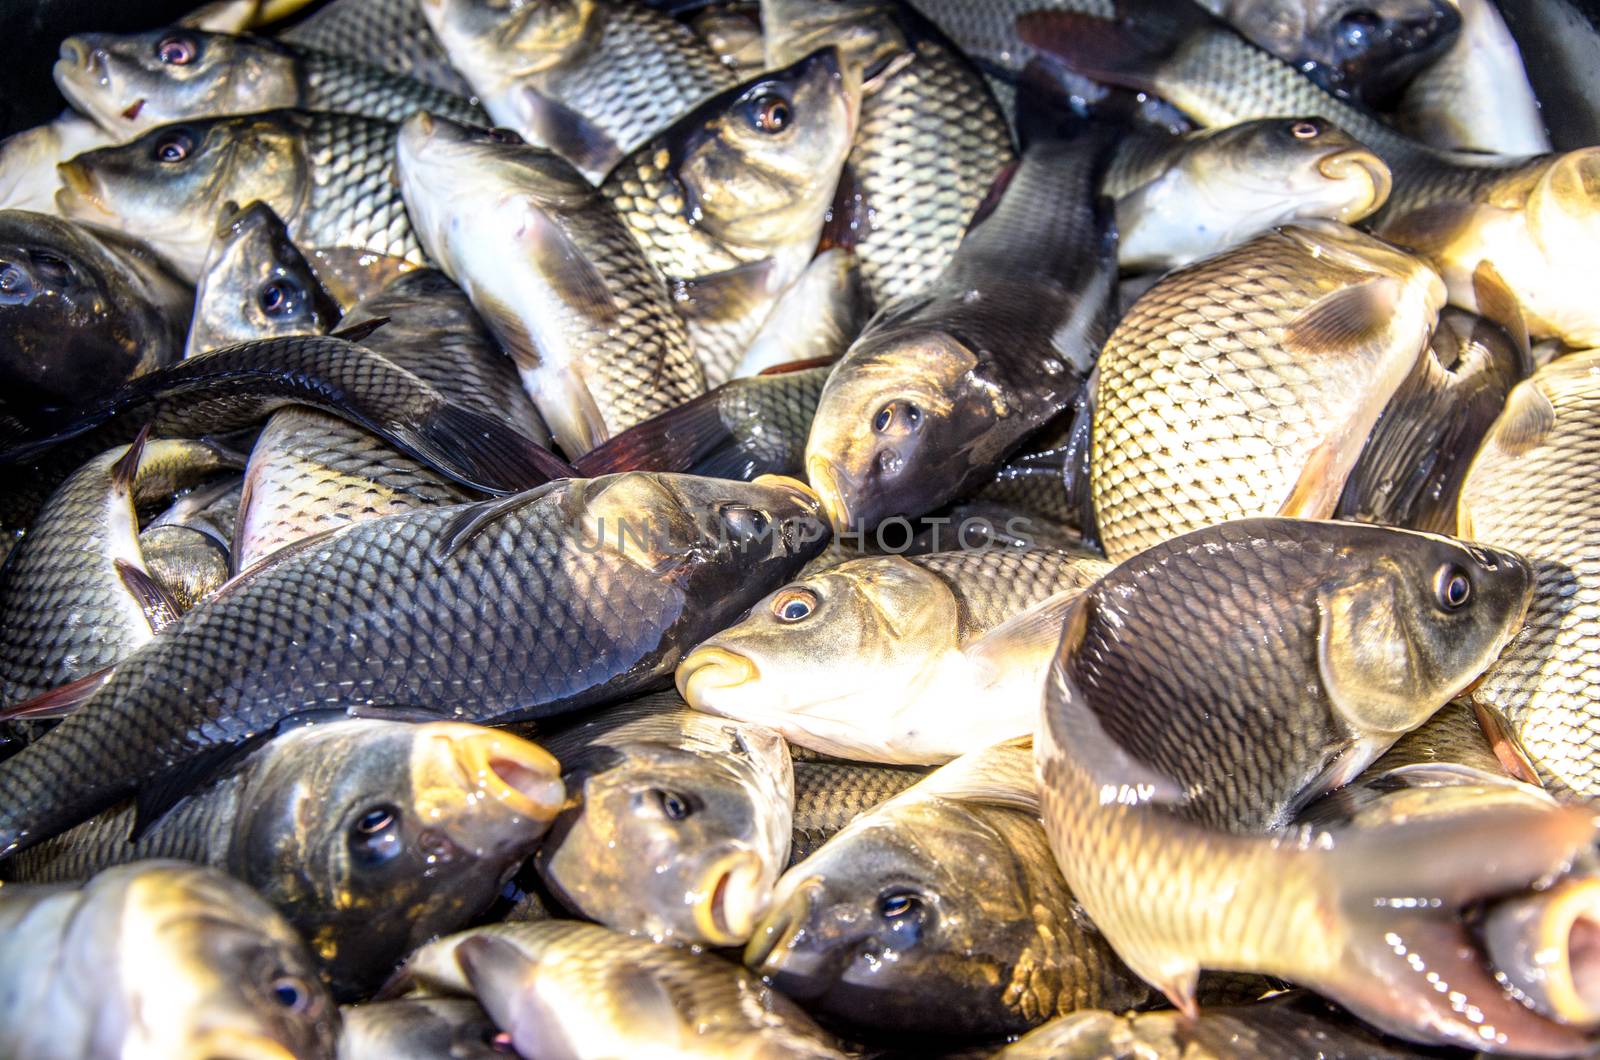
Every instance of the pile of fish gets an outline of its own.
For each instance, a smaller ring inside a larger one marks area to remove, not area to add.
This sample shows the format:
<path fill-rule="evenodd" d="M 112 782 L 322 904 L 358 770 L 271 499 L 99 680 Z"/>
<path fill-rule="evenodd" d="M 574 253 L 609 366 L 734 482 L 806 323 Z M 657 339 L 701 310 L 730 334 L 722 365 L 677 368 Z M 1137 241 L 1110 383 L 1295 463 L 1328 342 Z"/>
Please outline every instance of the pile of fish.
<path fill-rule="evenodd" d="M 1600 146 L 1552 142 L 1528 66 L 1494 0 L 517 0 L 221 0 L 164 29 L 64 39 L 54 77 L 72 109 L 0 146 L 0 1057 L 222 1059 L 1002 1056 L 1070 1058 L 1594 1056 L 1600 1044 L 1600 439 Z"/>

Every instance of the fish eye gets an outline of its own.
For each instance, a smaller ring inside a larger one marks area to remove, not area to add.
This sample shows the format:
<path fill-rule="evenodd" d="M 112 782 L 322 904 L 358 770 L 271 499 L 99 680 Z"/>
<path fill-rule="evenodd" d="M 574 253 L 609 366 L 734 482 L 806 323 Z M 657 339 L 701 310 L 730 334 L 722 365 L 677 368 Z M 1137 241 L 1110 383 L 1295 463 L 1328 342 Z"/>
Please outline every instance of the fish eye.
<path fill-rule="evenodd" d="M 770 520 L 765 512 L 751 506 L 729 504 L 719 510 L 725 527 L 734 539 L 741 541 L 761 540 L 767 533 L 770 526 Z"/>
<path fill-rule="evenodd" d="M 663 789 L 655 789 L 654 794 L 662 812 L 668 819 L 676 821 L 683 820 L 692 814 L 692 808 L 685 797 L 677 793 Z"/>
<path fill-rule="evenodd" d="M 792 123 L 792 108 L 789 101 L 778 95 L 769 93 L 758 96 L 751 103 L 754 124 L 762 132 L 772 134 L 780 133 Z"/>
<path fill-rule="evenodd" d="M 289 284 L 281 280 L 276 280 L 265 285 L 257 298 L 262 310 L 271 316 L 287 316 L 294 307 L 293 291 Z"/>
<path fill-rule="evenodd" d="M 891 892 L 879 898 L 879 915 L 888 921 L 909 917 L 920 909 L 921 901 L 919 897 L 909 892 Z"/>
<path fill-rule="evenodd" d="M 1440 568 L 1435 577 L 1435 592 L 1439 604 L 1445 611 L 1457 611 L 1468 603 L 1471 597 L 1472 585 L 1470 577 L 1464 569 L 1454 564 L 1447 564 Z"/>
<path fill-rule="evenodd" d="M 814 592 L 801 586 L 783 590 L 773 599 L 772 612 L 779 621 L 786 623 L 796 623 L 808 618 L 817 608 L 818 600 Z"/>
<path fill-rule="evenodd" d="M 1341 16 L 1335 25 L 1334 32 L 1335 42 L 1346 52 L 1358 52 L 1372 44 L 1371 38 L 1381 22 L 1378 14 L 1366 9 L 1355 9 Z"/>
<path fill-rule="evenodd" d="M 161 40 L 157 46 L 156 55 L 161 62 L 170 65 L 188 65 L 196 58 L 198 51 L 197 43 L 193 38 L 182 36 L 171 36 Z"/>
<path fill-rule="evenodd" d="M 299 978 L 289 975 L 280 975 L 271 982 L 269 990 L 273 1000 L 283 1007 L 296 1012 L 304 1012 L 310 1006 L 311 992 L 306 983 Z"/>
<path fill-rule="evenodd" d="M 520 145 L 525 143 L 522 137 L 513 130 L 502 127 L 495 127 L 488 130 L 487 135 L 490 140 L 497 143 L 511 145 Z"/>
<path fill-rule="evenodd" d="M 1314 139 L 1319 135 L 1321 130 L 1316 123 L 1309 121 L 1300 121 L 1292 123 L 1289 127 L 1290 134 L 1297 140 L 1309 140 Z"/>
<path fill-rule="evenodd" d="M 72 270 L 68 262 L 56 255 L 45 251 L 35 250 L 29 255 L 37 273 L 47 282 L 57 285 L 65 285 L 72 280 Z"/>
<path fill-rule="evenodd" d="M 190 155 L 194 147 L 193 137 L 187 130 L 177 129 L 167 132 L 156 140 L 153 151 L 153 158 L 160 162 L 170 164 L 181 162 Z"/>
<path fill-rule="evenodd" d="M 347 839 L 352 859 L 361 866 L 375 866 L 393 859 L 403 850 L 403 839 L 398 808 L 387 804 L 379 804 L 364 809 L 351 826 Z"/>

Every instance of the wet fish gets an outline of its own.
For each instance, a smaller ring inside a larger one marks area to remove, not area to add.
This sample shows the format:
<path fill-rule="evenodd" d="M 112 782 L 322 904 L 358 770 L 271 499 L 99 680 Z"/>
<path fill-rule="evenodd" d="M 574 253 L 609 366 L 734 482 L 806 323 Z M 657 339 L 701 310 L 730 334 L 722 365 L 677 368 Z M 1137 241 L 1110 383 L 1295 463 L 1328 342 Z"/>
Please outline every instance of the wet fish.
<path fill-rule="evenodd" d="M 1600 669 L 1595 666 L 1600 625 L 1587 603 L 1596 588 L 1592 453 L 1600 446 L 1600 350 L 1558 358 L 1515 388 L 1472 465 L 1461 492 L 1461 532 L 1524 552 L 1532 563 L 1537 585 L 1526 625 L 1473 696 L 1502 713 L 1548 787 L 1589 799 L 1600 794 L 1600 761 L 1593 751 L 1600 742 Z"/>
<path fill-rule="evenodd" d="M 1125 315 L 1100 356 L 1092 429 L 1091 488 L 1100 538 L 1109 557 L 1118 561 L 1177 534 L 1223 520 L 1262 515 L 1330 516 L 1374 423 L 1417 361 L 1445 298 L 1440 278 L 1423 262 L 1337 222 L 1307 222 L 1273 231 L 1162 279 Z"/>
<path fill-rule="evenodd" d="M 1193 1019 L 1172 1011 L 1120 1014 L 1109 1011 L 1083 1011 L 1064 1015 L 1022 1036 L 995 1054 L 995 1060 L 1125 1060 L 1270 1060 L 1415 1060 L 1436 1054 L 1376 1034 L 1329 1003 L 1307 993 L 1297 991 L 1256 1003 L 1204 1009 Z"/>
<path fill-rule="evenodd" d="M 1493 963 L 1536 1010 L 1568 1024 L 1591 1028 L 1600 1022 L 1600 970 L 1595 945 L 1600 928 L 1600 879 L 1590 871 L 1559 881 L 1550 888 L 1497 903 L 1486 912 L 1483 930 L 1486 948 Z"/>
<path fill-rule="evenodd" d="M 765 70 L 765 42 L 761 27 L 758 8 L 752 4 L 709 5 L 705 10 L 688 17 L 687 24 L 725 66 L 733 70 L 738 80 L 747 80 Z"/>
<path fill-rule="evenodd" d="M 792 866 L 804 860 L 852 821 L 920 781 L 927 775 L 926 770 L 854 763 L 836 760 L 817 759 L 794 762 L 795 800 L 789 862 Z"/>
<path fill-rule="evenodd" d="M 1462 30 L 1443 55 L 1412 79 L 1403 96 L 1400 109 L 1403 126 L 1418 139 L 1441 148 L 1509 155 L 1529 155 L 1550 152 L 1552 145 L 1521 54 L 1493 0 L 1450 0 L 1459 11 Z"/>
<path fill-rule="evenodd" d="M 54 71 L 55 82 L 72 106 L 122 141 L 162 125 L 202 118 L 291 108 L 353 114 L 397 122 L 420 109 L 479 125 L 488 125 L 488 116 L 468 99 L 368 64 L 371 58 L 326 54 L 259 37 L 210 32 L 179 25 L 133 34 L 84 33 L 64 39 Z"/>
<path fill-rule="evenodd" d="M 502 1034 L 481 1007 L 472 1000 L 447 998 L 417 998 L 363 1004 L 343 1009 L 337 1060 L 500 1060 L 510 1053 L 509 1037 Z"/>
<path fill-rule="evenodd" d="M 174 862 L 150 861 L 109 870 L 82 887 L 7 885 L 0 889 L 0 944 L 6 980 L 0 1050 L 11 1056 L 56 1060 L 120 1056 L 282 1058 L 332 1060 L 339 1016 L 299 938 L 284 920 L 245 885 L 217 871 Z"/>
<path fill-rule="evenodd" d="M 769 903 L 772 888 L 787 863 L 795 786 L 786 743 L 773 730 L 699 714 L 670 692 L 607 710 L 601 717 L 542 739 L 563 762 L 570 801 L 535 857 L 540 876 L 553 894 L 579 915 L 620 931 L 700 945 L 725 946 L 743 944 Z"/>
<path fill-rule="evenodd" d="M 1202 5 L 1235 26 L 1248 40 L 1304 72 L 1326 89 L 1380 108 L 1390 104 L 1407 85 L 1438 62 L 1446 61 L 1466 23 L 1454 0 L 1201 0 Z"/>
<path fill-rule="evenodd" d="M 762 1057 L 831 1060 L 843 1056 L 836 1043 L 789 1000 L 737 966 L 719 958 L 623 935 L 599 926 L 568 921 L 494 925 L 439 940 L 421 949 L 407 964 L 412 976 L 430 989 L 474 994 L 522 1055 L 595 1058 L 649 1054 L 665 1058 Z"/>
<path fill-rule="evenodd" d="M 750 968 L 815 1012 L 874 1030 L 992 1037 L 1022 1031 L 1052 1017 L 1089 1006 L 1121 1010 L 1149 1003 L 1151 990 L 1125 967 L 1073 900 L 1051 857 L 1040 822 L 1031 741 L 1026 738 L 968 754 L 852 822 L 780 880 L 774 904 L 743 955 Z"/>
<path fill-rule="evenodd" d="M 1382 160 L 1331 123 L 1319 118 L 1277 118 L 1252 121 L 1171 138 L 1149 133 L 1127 135 L 1117 149 L 1101 190 L 1117 199 L 1118 261 L 1126 271 L 1165 271 L 1220 252 L 1270 227 L 1300 220 L 1326 218 L 1352 224 L 1376 212 L 1388 198 L 1392 177 Z"/>
<path fill-rule="evenodd" d="M 854 254 L 837 246 L 818 255 L 789 289 L 778 298 L 772 311 L 750 343 L 733 372 L 734 377 L 754 376 L 765 370 L 800 362 L 830 362 L 839 358 L 860 333 L 867 320 L 866 298 Z"/>
<path fill-rule="evenodd" d="M 515 130 L 530 142 L 558 152 L 597 184 L 621 159 L 667 127 L 702 100 L 735 84 L 736 76 L 690 29 L 646 4 L 608 0 L 508 6 L 488 0 L 417 0 L 455 67 L 463 73 L 497 124 Z"/>
<path fill-rule="evenodd" d="M 977 222 L 939 279 L 918 295 L 882 310 L 835 368 L 823 392 L 807 446 L 807 472 L 836 528 L 870 528 L 893 516 L 919 516 L 985 483 L 1026 439 L 1069 407 L 1078 395 L 1111 326 L 1116 269 L 1116 233 L 1111 212 L 1096 194 L 1105 143 L 1095 138 L 1083 144 L 1040 143 L 1029 149 L 992 212 Z"/>
<path fill-rule="evenodd" d="M 256 201 L 241 209 L 234 204 L 225 204 L 200 273 L 185 356 L 256 339 L 326 333 L 339 322 L 339 308 L 322 285 L 313 269 L 290 239 L 285 225 L 269 205 Z"/>
<path fill-rule="evenodd" d="M 1514 386 L 1532 370 L 1524 355 L 1502 329 L 1478 316 L 1447 307 L 1419 361 L 1397 391 L 1368 436 L 1360 458 L 1348 477 L 1336 511 L 1336 517 L 1447 534 L 1456 533 L 1459 495 L 1469 467 Z"/>
<path fill-rule="evenodd" d="M 80 153 L 109 145 L 115 141 L 92 121 L 69 110 L 52 122 L 13 134 L 0 142 L 0 207 L 56 215 L 56 194 L 63 186 L 56 167 Z"/>
<path fill-rule="evenodd" d="M 270 741 L 217 781 L 195 793 L 147 831 L 133 831 L 137 808 L 130 801 L 6 863 L 1 871 L 10 881 L 53 882 L 85 880 L 110 866 L 152 857 L 178 858 L 220 868 L 249 884 L 280 910 L 307 941 L 336 994 L 347 997 L 374 989 L 412 948 L 440 933 L 458 929 L 490 905 L 502 883 L 533 850 L 563 802 L 559 764 L 539 746 L 504 732 L 451 722 L 417 723 L 356 719 L 296 728 Z"/>
<path fill-rule="evenodd" d="M 1295 520 L 1242 520 L 1191 533 L 1126 561 L 1079 599 L 1047 682 L 1036 747 L 1047 832 L 1067 883 L 1128 966 L 1193 1017 L 1195 976 L 1202 967 L 1258 972 L 1309 986 L 1386 1031 L 1418 1041 L 1557 1056 L 1581 1047 L 1583 1035 L 1534 1016 L 1490 978 L 1458 918 L 1464 903 L 1518 890 L 1566 865 L 1594 840 L 1592 815 L 1544 804 L 1378 827 L 1260 833 L 1301 802 L 1346 778 L 1473 680 L 1519 627 L 1533 581 L 1525 562 L 1511 554 L 1399 530 Z M 1266 716 L 1275 739 L 1234 741 L 1244 724 L 1260 733 Z M 1240 607 L 1233 586 L 1271 585 Z M 1419 900 L 1396 904 L 1382 899 L 1397 893 Z M 1248 674 L 1228 662 L 1249 658 Z"/>
<path fill-rule="evenodd" d="M 428 251 L 463 288 L 517 364 L 525 388 L 567 455 L 578 457 L 622 429 L 699 395 L 705 389 L 703 372 L 659 276 L 612 205 L 569 164 L 552 153 L 423 114 L 405 123 L 398 144 L 398 173 L 407 205 Z"/>
<path fill-rule="evenodd" d="M 89 402 L 127 380 L 174 361 L 181 355 L 189 296 L 179 283 L 147 258 L 132 252 L 122 240 L 55 217 L 19 210 L 5 210 L 0 212 L 0 382 L 5 410 L 21 417 L 36 417 L 42 409 L 71 407 Z"/>
<path fill-rule="evenodd" d="M 14 704 L 113 665 L 150 641 L 159 630 L 177 619 L 177 608 L 147 567 L 140 545 L 137 510 L 221 470 L 239 467 L 239 457 L 206 443 L 176 440 L 146 441 L 142 438 L 102 454 L 77 471 L 55 492 L 0 571 L 0 704 Z"/>
<path fill-rule="evenodd" d="M 932 764 L 1031 730 L 1039 687 L 1058 638 L 1061 608 L 1109 568 L 1088 555 L 1036 550 L 995 549 L 904 558 L 893 556 L 855 560 L 782 588 L 756 605 L 745 620 L 703 642 L 680 665 L 675 679 L 686 700 L 696 708 L 772 727 L 796 744 L 836 757 L 897 764 Z"/>
<path fill-rule="evenodd" d="M 464 98 L 472 96 L 472 89 L 455 69 L 426 19 L 417 0 L 332 0 L 281 32 L 279 38 L 292 44 L 326 53 L 351 57 L 376 64 L 393 73 L 434 86 Z"/>
<path fill-rule="evenodd" d="M 752 484 L 637 474 L 564 481 L 506 499 L 389 516 L 340 530 L 262 568 L 194 611 L 116 669 L 109 681 L 44 738 L 0 765 L 0 841 L 7 852 L 46 839 L 142 788 L 149 817 L 216 768 L 216 759 L 306 713 L 400 706 L 410 714 L 482 722 L 546 716 L 626 696 L 667 675 L 686 651 L 793 574 L 821 547 L 814 496 L 789 480 L 765 479 Z"/>
<path fill-rule="evenodd" d="M 283 219 L 295 244 L 306 252 L 362 252 L 421 266 L 426 263 L 392 176 L 396 125 L 355 115 L 280 110 L 251 115 L 200 119 L 154 129 L 125 144 L 80 154 L 59 168 L 63 184 L 56 203 L 65 216 L 109 227 L 149 243 L 188 279 L 197 279 L 214 231 L 214 220 L 226 202 L 263 201 Z"/>
<path fill-rule="evenodd" d="M 804 51 L 778 68 L 707 99 L 621 161 L 601 186 L 667 284 L 712 386 L 727 380 L 783 292 L 799 278 L 814 255 L 826 213 L 857 126 L 861 92 L 857 74 L 833 48 Z"/>
<path fill-rule="evenodd" d="M 824 43 L 838 46 L 867 82 L 857 130 L 834 208 L 834 225 L 859 257 L 862 275 L 874 305 L 880 307 L 931 284 L 944 271 L 996 176 L 1015 159 L 1008 122 L 979 75 L 933 26 L 903 6 L 875 0 L 857 0 L 821 5 L 802 0 L 764 0 L 761 6 L 769 66 L 785 63 Z"/>
<path fill-rule="evenodd" d="M 230 575 L 230 554 L 227 540 L 192 526 L 178 525 L 151 526 L 139 534 L 139 548 L 150 576 L 164 590 L 181 615 L 222 586 Z"/>

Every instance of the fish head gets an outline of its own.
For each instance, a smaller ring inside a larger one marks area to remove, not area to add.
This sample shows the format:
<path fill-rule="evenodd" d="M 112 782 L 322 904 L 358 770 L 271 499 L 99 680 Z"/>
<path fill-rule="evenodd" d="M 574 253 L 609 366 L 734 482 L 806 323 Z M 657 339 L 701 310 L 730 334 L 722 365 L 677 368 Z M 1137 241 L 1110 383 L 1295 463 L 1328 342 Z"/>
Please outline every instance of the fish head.
<path fill-rule="evenodd" d="M 1575 265 L 1586 268 L 1582 254 L 1573 245 L 1588 245 L 1591 239 L 1600 238 L 1600 148 L 1586 148 L 1564 153 L 1556 158 L 1529 194 L 1526 206 L 1527 224 L 1541 252 L 1552 261 L 1568 267 Z"/>
<path fill-rule="evenodd" d="M 56 82 L 71 104 L 110 132 L 130 136 L 176 121 L 228 114 L 241 114 L 297 105 L 301 102 L 300 78 L 295 59 L 286 48 L 266 38 L 240 37 L 181 26 L 134 34 L 84 34 L 64 39 L 54 71 Z"/>
<path fill-rule="evenodd" d="M 565 800 L 557 762 L 543 748 L 505 732 L 452 722 L 418 724 L 357 720 L 293 731 L 269 745 L 267 761 L 253 774 L 230 852 L 229 869 L 274 901 L 306 935 L 336 990 L 344 993 L 375 985 L 400 957 L 429 936 L 458 927 L 492 901 L 503 882 L 532 851 Z"/>
<path fill-rule="evenodd" d="M 1344 538 L 1337 562 L 1315 591 L 1320 625 L 1317 641 L 1319 673 L 1337 712 L 1356 733 L 1400 734 L 1420 725 L 1441 705 L 1470 688 L 1520 630 L 1533 592 L 1533 575 L 1527 560 L 1512 552 L 1430 534 L 1353 525 L 1339 534 Z"/>
<path fill-rule="evenodd" d="M 1027 871 L 1001 833 L 981 815 L 963 812 L 942 800 L 902 799 L 851 824 L 780 879 L 771 908 L 744 951 L 745 965 L 812 1010 L 872 1028 L 988 1034 L 1016 1017 L 1007 1014 L 1001 997 L 1012 984 L 1015 968 L 1037 931 L 1026 881 Z"/>
<path fill-rule="evenodd" d="M 573 61 L 596 42 L 604 20 L 598 0 L 421 0 L 420 7 L 454 63 L 469 70 L 476 85 L 479 78 L 489 78 L 502 83 L 544 72 Z"/>
<path fill-rule="evenodd" d="M 769 774 L 752 766 L 747 749 L 716 753 L 641 741 L 592 746 L 573 759 L 567 775 L 569 803 L 536 855 L 536 865 L 549 888 L 573 909 L 615 929 L 694 944 L 721 946 L 743 944 L 764 910 L 787 855 L 789 824 L 776 810 L 788 806 L 772 789 Z"/>
<path fill-rule="evenodd" d="M 81 154 L 57 168 L 64 186 L 57 194 L 57 204 L 66 216 L 101 225 L 145 241 L 187 277 L 198 278 L 215 229 L 215 219 L 226 202 L 265 201 L 286 221 L 296 216 L 308 187 L 304 147 L 293 112 L 277 112 L 203 120 L 158 127 L 130 142 Z"/>
<path fill-rule="evenodd" d="M 1490 907 L 1485 916 L 1483 932 L 1491 964 L 1539 1011 L 1564 1023 L 1592 1028 L 1600 1024 L 1600 878 L 1590 875 L 1574 875 L 1549 888 L 1506 899 Z"/>
<path fill-rule="evenodd" d="M 860 82 L 831 47 L 816 51 L 781 69 L 773 70 L 702 103 L 664 136 L 671 168 L 682 191 L 683 212 L 692 225 L 719 240 L 751 248 L 769 248 L 815 240 L 853 139 L 860 102 Z"/>
<path fill-rule="evenodd" d="M 197 290 L 195 318 L 191 327 L 190 354 L 246 341 L 292 335 L 323 334 L 341 318 L 338 305 L 325 290 L 311 266 L 289 238 L 285 225 L 267 204 L 256 201 L 241 209 L 231 202 L 224 205 Z"/>
<path fill-rule="evenodd" d="M 909 46 L 896 17 L 896 5 L 882 0 L 761 0 L 760 15 L 765 41 L 767 66 L 774 67 L 790 63 L 824 46 L 835 46 L 847 64 L 863 77 Z"/>
<path fill-rule="evenodd" d="M 508 1042 L 480 1006 L 471 999 L 422 997 L 363 1004 L 345 1009 L 339 1043 L 339 1056 L 345 1060 L 503 1060 L 511 1052 Z"/>
<path fill-rule="evenodd" d="M 123 903 L 118 944 L 124 987 L 135 995 L 125 1001 L 131 1022 L 118 1046 L 119 1055 L 182 1058 L 238 1057 L 246 1060 L 289 1060 L 293 1057 L 332 1055 L 340 1016 L 300 938 L 276 911 L 244 884 L 215 871 L 169 863 L 145 862 L 112 872 L 131 871 Z"/>
<path fill-rule="evenodd" d="M 889 517 L 922 515 L 939 503 L 940 496 L 959 485 L 970 472 L 975 452 L 981 460 L 987 436 L 1006 411 L 1004 394 L 978 377 L 979 355 L 958 338 L 944 331 L 926 327 L 870 328 L 830 376 L 819 399 L 806 450 L 806 472 L 836 531 L 871 529 Z"/>
<path fill-rule="evenodd" d="M 898 556 L 853 561 L 784 587 L 756 604 L 741 622 L 703 642 L 677 667 L 676 682 L 681 694 L 694 708 L 767 725 L 810 744 L 841 727 L 855 738 L 886 738 L 873 731 L 873 719 L 894 715 L 911 690 L 928 680 L 948 653 L 956 650 L 957 605 L 948 587 L 928 571 Z"/>
<path fill-rule="evenodd" d="M 1199 134 L 1200 149 L 1191 153 L 1184 163 L 1190 178 L 1213 193 L 1207 197 L 1210 204 L 1247 217 L 1271 210 L 1265 225 L 1293 216 L 1328 217 L 1350 224 L 1375 212 L 1387 201 L 1393 183 L 1389 167 L 1373 152 L 1327 119 L 1316 117 L 1262 119 Z"/>

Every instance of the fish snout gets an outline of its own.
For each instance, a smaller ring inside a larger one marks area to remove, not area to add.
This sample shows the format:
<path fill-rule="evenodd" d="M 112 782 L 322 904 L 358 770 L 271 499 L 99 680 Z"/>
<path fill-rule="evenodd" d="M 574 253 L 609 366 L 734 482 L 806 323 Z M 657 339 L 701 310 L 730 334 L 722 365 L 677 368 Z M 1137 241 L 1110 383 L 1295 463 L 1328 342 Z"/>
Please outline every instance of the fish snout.
<path fill-rule="evenodd" d="M 675 675 L 675 682 L 680 693 L 696 709 L 715 709 L 721 692 L 751 683 L 759 679 L 759 668 L 748 657 L 720 647 L 703 646 L 691 652 L 679 665 Z"/>
<path fill-rule="evenodd" d="M 1318 164 L 1318 170 L 1325 178 L 1338 183 L 1362 183 L 1365 193 L 1361 199 L 1346 206 L 1338 215 L 1339 220 L 1350 223 L 1373 214 L 1386 203 L 1392 191 L 1393 181 L 1391 169 L 1375 154 L 1364 146 L 1338 151 L 1324 158 Z"/>
<path fill-rule="evenodd" d="M 755 851 L 739 848 L 717 858 L 703 876 L 693 911 L 694 924 L 702 939 L 713 946 L 731 946 L 745 943 L 752 935 L 758 918 L 765 910 L 770 900 L 770 891 L 764 880 L 764 866 Z"/>
<path fill-rule="evenodd" d="M 765 976 L 783 972 L 797 941 L 815 913 L 816 905 L 823 888 L 822 879 L 809 876 L 795 885 L 788 895 L 774 904 L 754 929 L 743 955 L 744 964 L 757 974 Z"/>
<path fill-rule="evenodd" d="M 807 460 L 807 476 L 824 512 L 829 520 L 835 534 L 847 533 L 851 525 L 851 515 L 850 498 L 843 475 L 832 461 L 822 456 L 810 456 Z"/>
<path fill-rule="evenodd" d="M 1490 961 L 1521 997 L 1541 1012 L 1566 1024 L 1593 1026 L 1600 1023 L 1600 876 L 1562 881 L 1550 889 L 1507 900 L 1491 908 L 1484 924 L 1484 936 Z"/>
<path fill-rule="evenodd" d="M 565 789 L 558 761 L 540 746 L 503 731 L 471 727 L 474 731 L 454 737 L 453 744 L 457 764 L 481 797 L 504 807 L 515 815 L 546 824 L 553 820 L 565 802 Z"/>

